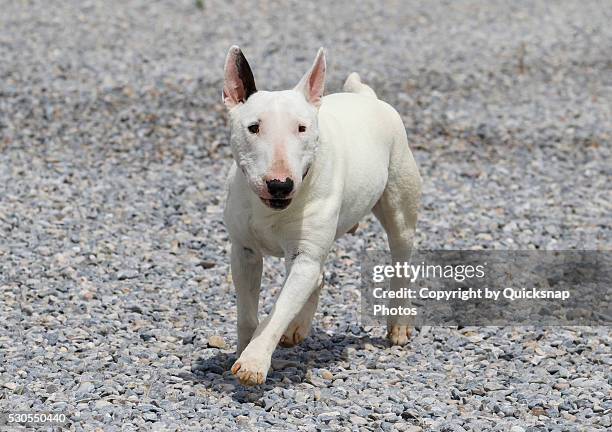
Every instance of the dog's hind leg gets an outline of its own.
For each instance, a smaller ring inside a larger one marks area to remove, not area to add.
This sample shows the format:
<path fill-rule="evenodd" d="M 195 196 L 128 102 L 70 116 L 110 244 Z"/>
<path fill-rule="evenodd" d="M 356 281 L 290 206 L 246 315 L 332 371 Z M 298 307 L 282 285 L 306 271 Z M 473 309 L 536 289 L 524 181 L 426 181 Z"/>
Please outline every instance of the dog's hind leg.
<path fill-rule="evenodd" d="M 402 128 L 398 141 L 391 154 L 388 181 L 387 185 L 381 197 L 373 209 L 374 215 L 378 218 L 386 232 L 393 263 L 410 261 L 414 240 L 416 223 L 421 191 L 421 179 L 414 159 L 408 147 L 405 132 Z M 409 340 L 411 329 L 409 316 L 390 316 L 387 322 L 388 337 L 393 345 L 405 345 Z M 409 301 L 401 299 L 391 299 L 388 307 L 409 307 Z M 393 278 L 391 282 L 391 290 L 399 290 L 402 285 L 401 279 Z"/>
<path fill-rule="evenodd" d="M 318 288 L 312 293 L 307 302 L 302 308 L 299 314 L 291 323 L 280 339 L 279 344 L 284 347 L 289 347 L 294 346 L 302 342 L 309 335 L 312 325 L 312 321 L 317 308 L 319 296 L 324 283 L 323 275 L 320 275 L 320 281 L 318 284 Z"/>

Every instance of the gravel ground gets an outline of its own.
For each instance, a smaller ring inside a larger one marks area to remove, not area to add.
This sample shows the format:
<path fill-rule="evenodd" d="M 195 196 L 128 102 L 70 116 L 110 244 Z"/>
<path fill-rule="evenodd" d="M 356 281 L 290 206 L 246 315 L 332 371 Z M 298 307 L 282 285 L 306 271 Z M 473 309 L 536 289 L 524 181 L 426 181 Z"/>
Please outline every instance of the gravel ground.
<path fill-rule="evenodd" d="M 321 44 L 328 48 L 328 89 L 335 92 L 353 69 L 402 114 L 426 185 L 417 241 L 420 248 L 563 249 L 607 249 L 611 243 L 612 9 L 603 2 L 585 0 L 556 2 L 502 1 L 313 3 L 300 1 L 228 4 L 224 1 L 45 2 L 0 0 L 0 320 L 0 410 L 64 411 L 72 414 L 72 430 L 273 430 L 536 431 L 610 430 L 612 424 L 611 332 L 607 327 L 420 328 L 408 348 L 390 348 L 382 338 L 384 329 L 359 326 L 359 251 L 387 246 L 380 226 L 369 217 L 354 236 L 338 241 L 326 269 L 326 283 L 312 336 L 300 348 L 276 350 L 274 370 L 262 388 L 241 388 L 228 371 L 235 353 L 235 301 L 228 273 L 228 236 L 222 222 L 223 186 L 231 162 L 224 107 L 219 103 L 223 61 L 229 45 L 239 43 L 249 58 L 260 88 L 279 89 L 295 85 Z M 269 258 L 265 264 L 263 310 L 268 312 L 283 279 L 281 261 Z"/>

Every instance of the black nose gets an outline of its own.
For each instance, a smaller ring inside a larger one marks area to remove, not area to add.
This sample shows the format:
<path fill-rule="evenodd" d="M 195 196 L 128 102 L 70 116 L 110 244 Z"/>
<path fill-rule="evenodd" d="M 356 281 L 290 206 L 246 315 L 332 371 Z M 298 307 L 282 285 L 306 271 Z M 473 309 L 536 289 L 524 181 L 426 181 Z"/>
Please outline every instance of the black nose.
<path fill-rule="evenodd" d="M 267 187 L 269 192 L 273 198 L 283 198 L 289 195 L 293 189 L 294 183 L 292 179 L 286 177 L 285 181 L 275 179 L 266 181 Z"/>

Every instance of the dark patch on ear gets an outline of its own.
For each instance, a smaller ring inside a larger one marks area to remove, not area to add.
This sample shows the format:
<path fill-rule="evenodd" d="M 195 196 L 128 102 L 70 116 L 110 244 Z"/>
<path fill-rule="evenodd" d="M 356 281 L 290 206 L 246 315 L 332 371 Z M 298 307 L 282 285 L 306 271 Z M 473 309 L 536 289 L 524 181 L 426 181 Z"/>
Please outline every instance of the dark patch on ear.
<path fill-rule="evenodd" d="M 302 251 L 298 249 L 296 249 L 291 255 L 290 257 L 292 262 L 301 254 L 302 254 Z"/>
<path fill-rule="evenodd" d="M 238 75 L 241 81 L 245 92 L 244 101 L 245 101 L 253 94 L 257 92 L 257 91 L 253 74 L 249 64 L 241 50 L 237 54 L 235 63 L 237 69 Z"/>

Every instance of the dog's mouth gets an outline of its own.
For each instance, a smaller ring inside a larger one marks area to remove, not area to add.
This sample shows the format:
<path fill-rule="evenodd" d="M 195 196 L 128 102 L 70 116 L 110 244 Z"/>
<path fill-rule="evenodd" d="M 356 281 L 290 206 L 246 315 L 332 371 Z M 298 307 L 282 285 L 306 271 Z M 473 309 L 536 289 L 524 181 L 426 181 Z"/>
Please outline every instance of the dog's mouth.
<path fill-rule="evenodd" d="M 290 204 L 292 200 L 291 198 L 287 199 L 277 199 L 279 198 L 268 199 L 262 198 L 260 197 L 261 201 L 269 207 L 276 210 L 281 210 L 287 208 Z"/>

